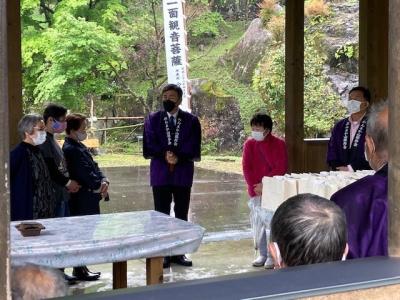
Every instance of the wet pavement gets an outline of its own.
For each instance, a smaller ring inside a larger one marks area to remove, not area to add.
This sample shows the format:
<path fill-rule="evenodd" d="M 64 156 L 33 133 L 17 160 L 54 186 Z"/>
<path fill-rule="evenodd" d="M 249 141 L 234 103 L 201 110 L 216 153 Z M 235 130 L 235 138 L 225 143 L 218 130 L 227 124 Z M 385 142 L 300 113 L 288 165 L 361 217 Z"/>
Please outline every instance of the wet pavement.
<path fill-rule="evenodd" d="M 200 169 L 196 169 L 189 214 L 189 221 L 203 226 L 206 230 L 203 242 L 198 251 L 190 256 L 194 264 L 193 268 L 186 268 L 173 265 L 171 269 L 164 271 L 164 282 L 169 282 L 205 278 L 261 270 L 250 267 L 255 254 L 251 237 L 247 203 L 247 196 L 245 184 L 241 175 L 222 173 Z M 110 181 L 110 201 L 101 203 L 101 213 L 110 213 L 153 209 L 152 191 L 149 185 L 149 174 L 148 167 L 123 167 L 119 168 L 108 168 L 103 170 Z M 74 294 L 90 293 L 112 289 L 112 273 L 111 264 L 103 264 L 89 267 L 91 269 L 102 272 L 101 280 L 94 282 L 87 282 L 76 285 L 70 290 Z M 128 261 L 128 287 L 145 286 L 145 260 Z"/>

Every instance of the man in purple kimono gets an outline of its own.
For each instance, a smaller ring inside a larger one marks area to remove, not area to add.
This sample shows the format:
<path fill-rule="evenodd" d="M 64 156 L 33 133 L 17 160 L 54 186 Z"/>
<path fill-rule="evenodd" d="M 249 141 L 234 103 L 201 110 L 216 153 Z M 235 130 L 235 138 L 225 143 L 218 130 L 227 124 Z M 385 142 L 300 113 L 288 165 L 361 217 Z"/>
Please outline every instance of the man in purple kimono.
<path fill-rule="evenodd" d="M 180 110 L 179 107 L 182 101 L 182 91 L 180 87 L 174 84 L 169 84 L 162 89 L 162 101 L 164 109 L 150 114 L 145 121 L 143 136 L 143 156 L 147 159 L 151 159 L 150 168 L 150 181 L 153 191 L 155 210 L 169 215 L 173 197 L 175 217 L 187 221 L 189 207 L 191 188 L 193 182 L 194 168 L 194 161 L 200 161 L 201 143 L 201 128 L 200 123 L 197 117 L 187 112 Z M 168 268 L 171 262 L 186 266 L 192 266 L 192 262 L 183 255 L 164 258 L 164 268 Z"/>
<path fill-rule="evenodd" d="M 330 199 L 342 208 L 345 213 L 347 220 L 349 252 L 349 258 L 358 258 L 372 256 L 388 256 L 388 235 L 387 231 L 388 215 L 387 200 L 388 202 L 388 106 L 385 101 L 374 106 L 370 114 L 367 126 L 365 151 L 365 155 L 371 167 L 376 171 L 374 175 L 365 177 L 338 191 Z"/>
<path fill-rule="evenodd" d="M 367 120 L 367 110 L 369 106 L 371 97 L 369 90 L 360 86 L 352 89 L 349 94 L 349 99 L 346 104 L 347 108 L 350 114 L 348 118 L 343 119 L 334 126 L 328 146 L 327 161 L 332 170 L 349 171 L 361 170 L 366 169 L 370 169 L 370 167 L 364 156 L 364 149 L 365 135 Z"/>

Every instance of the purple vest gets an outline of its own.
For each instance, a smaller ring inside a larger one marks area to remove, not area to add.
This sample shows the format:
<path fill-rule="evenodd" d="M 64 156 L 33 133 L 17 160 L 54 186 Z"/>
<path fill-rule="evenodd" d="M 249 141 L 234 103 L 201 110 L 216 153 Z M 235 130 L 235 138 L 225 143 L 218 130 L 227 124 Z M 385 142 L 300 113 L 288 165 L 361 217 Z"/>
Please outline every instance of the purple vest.
<path fill-rule="evenodd" d="M 359 128 L 355 136 L 352 144 L 350 146 L 350 121 L 346 118 L 340 121 L 334 126 L 328 146 L 327 161 L 328 165 L 334 170 L 339 166 L 346 166 L 350 164 L 354 170 L 360 170 L 371 169 L 367 160 L 365 160 L 364 149 L 367 116 L 365 116 L 362 120 Z"/>
<path fill-rule="evenodd" d="M 168 127 L 168 117 L 166 111 L 160 111 L 150 114 L 145 120 L 143 136 L 143 156 L 148 159 L 151 159 L 150 168 L 150 182 L 151 186 L 162 186 L 169 185 L 191 187 L 193 182 L 194 166 L 194 161 L 200 161 L 201 133 L 200 123 L 197 117 L 189 113 L 179 110 L 177 117 L 175 133 Z M 171 171 L 165 159 L 165 155 L 166 151 L 172 151 L 178 156 L 178 162 Z"/>

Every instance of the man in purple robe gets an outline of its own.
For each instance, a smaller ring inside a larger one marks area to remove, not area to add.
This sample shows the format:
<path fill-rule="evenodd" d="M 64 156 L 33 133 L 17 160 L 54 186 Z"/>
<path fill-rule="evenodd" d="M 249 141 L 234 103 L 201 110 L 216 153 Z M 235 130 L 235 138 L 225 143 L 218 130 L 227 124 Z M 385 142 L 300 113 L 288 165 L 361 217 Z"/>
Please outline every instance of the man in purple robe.
<path fill-rule="evenodd" d="M 345 213 L 347 220 L 349 252 L 349 258 L 358 258 L 372 256 L 388 256 L 388 235 L 387 231 L 388 215 L 387 200 L 388 202 L 388 106 L 385 101 L 374 106 L 370 114 L 367 126 L 365 151 L 365 155 L 371 167 L 376 171 L 374 175 L 365 177 L 351 184 L 335 193 L 330 199 L 342 208 Z"/>
<path fill-rule="evenodd" d="M 348 110 L 350 114 L 349 117 L 341 120 L 334 126 L 328 146 L 327 161 L 332 170 L 349 171 L 361 170 L 366 169 L 370 169 L 370 167 L 364 156 L 364 149 L 365 135 L 367 120 L 367 110 L 369 106 L 371 97 L 369 90 L 360 86 L 352 89 L 349 94 L 349 99 L 346 104 Z"/>
<path fill-rule="evenodd" d="M 143 136 L 143 154 L 146 159 L 151 159 L 150 168 L 150 183 L 152 187 L 154 200 L 155 210 L 170 215 L 172 198 L 174 202 L 174 207 L 175 217 L 187 221 L 189 207 L 191 188 L 193 182 L 194 168 L 194 161 L 200 161 L 201 143 L 201 128 L 200 123 L 197 117 L 187 112 L 180 110 L 179 107 L 182 101 L 182 91 L 180 87 L 174 84 L 169 84 L 162 89 L 162 101 L 164 109 L 150 114 L 145 121 Z M 164 268 L 168 268 L 171 262 L 186 266 L 192 266 L 192 262 L 183 255 L 164 258 Z"/>

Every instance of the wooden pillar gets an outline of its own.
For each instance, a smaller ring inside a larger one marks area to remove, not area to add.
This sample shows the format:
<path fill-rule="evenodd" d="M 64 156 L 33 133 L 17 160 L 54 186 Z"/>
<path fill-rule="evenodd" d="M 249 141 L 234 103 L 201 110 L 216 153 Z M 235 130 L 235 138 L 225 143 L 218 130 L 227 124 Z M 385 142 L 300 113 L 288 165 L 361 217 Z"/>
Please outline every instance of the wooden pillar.
<path fill-rule="evenodd" d="M 7 22 L 6 3 L 11 1 L 4 0 L 0 0 L 0 221 L 0 291 L 0 299 L 11 299 L 10 293 L 9 270 L 9 198 L 7 178 L 9 178 L 7 169 L 9 153 L 8 138 L 8 68 L 7 61 L 8 57 L 7 46 Z"/>
<path fill-rule="evenodd" d="M 359 25 L 360 29 L 359 36 L 359 84 L 365 86 L 371 90 L 372 100 L 375 101 L 388 98 L 388 41 L 388 13 L 389 0 L 360 0 L 359 17 Z"/>
<path fill-rule="evenodd" d="M 7 33 L 8 37 L 7 41 L 8 49 L 8 53 L 12 53 L 8 58 L 8 88 L 9 110 L 9 133 L 10 147 L 14 147 L 20 140 L 17 131 L 17 125 L 22 116 L 22 74 L 21 51 L 21 32 L 20 9 L 20 0 L 13 0 L 11 1 L 7 1 Z"/>
<path fill-rule="evenodd" d="M 289 168 L 289 172 L 301 172 L 304 168 L 304 76 L 304 1 L 296 1 L 286 1 L 285 41 L 285 139 L 288 151 Z"/>
<path fill-rule="evenodd" d="M 391 0 L 389 8 L 389 96 L 389 172 L 389 256 L 400 256 L 400 132 L 399 128 L 400 124 L 400 20 L 398 16 L 400 9 L 400 0 Z"/>

